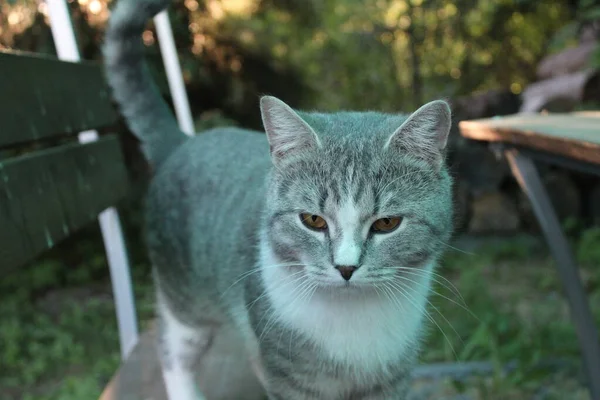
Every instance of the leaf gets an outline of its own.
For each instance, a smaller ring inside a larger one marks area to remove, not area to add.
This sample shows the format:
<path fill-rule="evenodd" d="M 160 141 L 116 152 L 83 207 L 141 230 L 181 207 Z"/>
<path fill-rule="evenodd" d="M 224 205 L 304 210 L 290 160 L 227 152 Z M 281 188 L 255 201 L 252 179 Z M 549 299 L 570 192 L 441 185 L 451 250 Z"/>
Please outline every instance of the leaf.
<path fill-rule="evenodd" d="M 569 42 L 576 39 L 578 34 L 580 23 L 576 21 L 574 21 L 567 24 L 556 32 L 551 39 L 549 44 L 550 50 L 557 51 L 566 47 Z"/>
<path fill-rule="evenodd" d="M 488 328 L 485 323 L 481 323 L 477 329 L 469 339 L 464 346 L 458 357 L 459 360 L 469 360 L 474 354 L 477 348 L 481 347 L 483 344 L 488 342 L 490 336 Z"/>
<path fill-rule="evenodd" d="M 600 18 L 600 7 L 597 6 L 592 8 L 588 9 L 583 12 L 581 17 L 583 21 L 592 21 L 597 19 Z"/>
<path fill-rule="evenodd" d="M 600 68 L 600 45 L 598 45 L 592 55 L 590 61 L 592 67 L 595 68 Z"/>

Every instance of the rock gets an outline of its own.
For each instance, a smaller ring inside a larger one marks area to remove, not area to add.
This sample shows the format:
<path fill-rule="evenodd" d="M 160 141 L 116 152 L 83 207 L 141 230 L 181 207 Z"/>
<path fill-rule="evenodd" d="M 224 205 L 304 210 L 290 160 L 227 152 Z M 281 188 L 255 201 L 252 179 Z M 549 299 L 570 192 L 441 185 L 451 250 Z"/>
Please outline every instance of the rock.
<path fill-rule="evenodd" d="M 579 189 L 567 171 L 556 170 L 548 173 L 543 177 L 544 184 L 548 192 L 548 194 L 558 216 L 561 222 L 570 217 L 579 219 L 582 214 L 582 203 Z"/>
<path fill-rule="evenodd" d="M 456 173 L 457 179 L 463 180 L 467 184 L 472 195 L 477 196 L 485 192 L 497 191 L 502 183 L 510 174 L 508 165 L 503 158 L 498 159 L 485 143 L 481 143 L 462 138 L 460 138 L 457 143 L 452 156 L 453 169 Z"/>
<path fill-rule="evenodd" d="M 520 228 L 520 220 L 516 202 L 512 200 L 506 195 L 497 191 L 495 192 L 488 192 L 474 198 L 472 205 L 472 215 L 469 224 L 469 233 L 474 234 L 505 233 L 514 233 Z"/>

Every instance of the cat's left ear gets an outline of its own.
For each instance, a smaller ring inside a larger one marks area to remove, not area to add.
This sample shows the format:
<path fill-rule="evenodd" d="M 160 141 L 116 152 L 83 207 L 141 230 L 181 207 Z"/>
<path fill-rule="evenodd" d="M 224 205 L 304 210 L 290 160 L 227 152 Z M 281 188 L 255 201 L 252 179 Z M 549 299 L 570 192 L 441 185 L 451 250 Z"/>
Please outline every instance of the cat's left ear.
<path fill-rule="evenodd" d="M 452 122 L 451 117 L 451 109 L 447 102 L 440 100 L 435 100 L 422 106 L 407 118 L 404 122 L 389 138 L 384 147 L 385 149 L 392 148 L 408 152 L 431 163 L 438 172 L 442 165 L 446 146 Z"/>
<path fill-rule="evenodd" d="M 269 142 L 272 159 L 275 164 L 286 158 L 303 151 L 315 149 L 321 145 L 318 137 L 315 131 L 290 107 L 287 104 L 273 96 L 263 96 L 260 101 L 261 114 L 265 131 Z"/>

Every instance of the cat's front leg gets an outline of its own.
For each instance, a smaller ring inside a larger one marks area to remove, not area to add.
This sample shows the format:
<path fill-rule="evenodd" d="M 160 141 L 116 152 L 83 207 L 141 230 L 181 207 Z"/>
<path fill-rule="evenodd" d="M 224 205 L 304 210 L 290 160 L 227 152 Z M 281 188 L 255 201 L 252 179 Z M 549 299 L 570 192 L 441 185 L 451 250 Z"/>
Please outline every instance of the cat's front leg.
<path fill-rule="evenodd" d="M 205 396 L 201 392 L 197 386 L 194 371 L 195 362 L 209 347 L 212 339 L 213 327 L 192 327 L 178 320 L 163 301 L 159 300 L 157 307 L 159 326 L 158 348 L 164 382 L 167 394 L 169 400 L 205 400 Z"/>

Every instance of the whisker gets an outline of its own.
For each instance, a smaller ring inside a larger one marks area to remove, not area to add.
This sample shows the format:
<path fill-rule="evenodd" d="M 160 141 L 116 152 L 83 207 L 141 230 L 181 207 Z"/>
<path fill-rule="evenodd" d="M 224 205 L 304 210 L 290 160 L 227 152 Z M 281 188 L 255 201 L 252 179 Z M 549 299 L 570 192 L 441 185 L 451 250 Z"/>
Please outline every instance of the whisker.
<path fill-rule="evenodd" d="M 373 287 L 377 293 L 377 294 L 379 298 L 380 302 L 384 302 L 383 301 L 381 294 L 382 294 L 380 290 L 383 290 L 379 285 L 375 284 L 374 283 Z"/>
<path fill-rule="evenodd" d="M 437 241 L 443 245 L 451 249 L 464 254 L 472 256 L 476 254 L 471 252 L 470 252 L 460 249 L 449 244 L 437 238 L 436 239 Z"/>
<path fill-rule="evenodd" d="M 435 289 L 428 288 L 429 291 L 434 294 L 445 299 L 458 306 L 465 310 L 467 312 L 479 322 L 480 322 L 479 318 L 465 305 L 461 304 L 450 298 L 434 290 Z M 423 284 L 418 282 L 407 277 L 401 276 L 395 276 L 395 279 L 402 279 L 412 283 L 421 287 L 425 288 L 427 287 Z"/>
<path fill-rule="evenodd" d="M 314 282 L 310 282 L 308 286 L 308 288 L 304 293 L 300 295 L 303 301 L 305 296 L 306 298 L 306 302 L 308 303 L 312 297 L 317 288 L 317 286 Z M 293 338 L 295 331 L 291 330 L 289 341 L 288 352 L 288 357 L 291 362 L 292 370 L 292 374 L 293 372 L 294 364 L 292 360 L 292 344 Z"/>
<path fill-rule="evenodd" d="M 451 292 L 453 292 L 466 304 L 465 300 L 457 287 L 450 281 L 442 275 L 437 273 L 433 271 L 425 271 L 417 268 L 397 266 L 392 267 L 401 270 L 407 273 L 411 273 L 416 275 L 423 276 L 431 275 L 431 279 L 435 282 L 439 284 L 444 287 Z M 438 278 L 446 282 L 446 284 L 437 279 Z"/>
<path fill-rule="evenodd" d="M 307 265 L 303 263 L 296 263 L 288 262 L 290 263 L 285 263 L 269 265 L 265 266 L 259 266 L 251 269 L 239 275 L 237 280 L 235 281 L 221 294 L 221 299 L 225 294 L 229 290 L 235 285 L 240 282 L 244 279 L 253 274 L 262 270 L 274 268 L 280 268 L 290 266 L 301 266 L 306 267 Z"/>
<path fill-rule="evenodd" d="M 434 304 L 433 304 L 426 297 L 426 302 L 437 312 L 452 329 L 461 342 L 464 344 L 464 342 L 461 337 L 452 324 Z M 404 285 L 403 286 L 401 282 L 395 282 L 396 284 L 405 289 L 410 289 L 414 290 L 414 288 L 410 288 L 408 285 Z M 419 285 L 419 283 L 411 280 L 407 279 L 411 283 Z M 478 320 L 477 316 L 475 318 Z"/>
<path fill-rule="evenodd" d="M 253 306 L 262 298 L 268 294 L 268 290 L 269 289 L 265 288 L 260 295 L 249 304 L 247 310 L 250 311 Z M 283 280 L 291 278 L 295 276 L 304 272 L 305 271 L 298 271 L 294 273 L 284 277 Z M 285 283 L 284 286 L 291 283 L 296 282 L 298 279 L 295 280 L 290 282 Z"/>
<path fill-rule="evenodd" d="M 265 316 L 269 313 L 269 317 L 265 325 L 262 330 L 261 334 L 258 340 L 259 343 L 262 342 L 262 338 L 271 327 L 270 325 L 276 312 L 271 304 L 269 304 L 269 308 L 265 312 L 256 325 L 260 325 Z M 306 278 L 306 274 L 304 270 L 302 270 L 295 273 L 285 276 L 280 280 L 284 281 L 288 280 L 280 286 L 280 288 L 297 282 L 301 280 Z M 258 297 L 247 307 L 249 311 L 258 301 L 269 293 L 267 288 L 265 288 L 262 294 Z M 302 287 L 303 281 L 300 286 L 292 289 L 294 291 L 295 291 Z M 296 279 L 289 280 L 299 274 L 303 274 L 299 277 L 294 278 Z M 279 285 L 279 281 L 275 283 Z"/>
<path fill-rule="evenodd" d="M 270 331 L 275 324 L 275 311 L 274 309 L 269 318 L 258 339 L 259 343 L 262 342 L 262 338 Z M 300 285 L 292 289 L 292 294 L 298 291 L 303 291 L 306 285 L 311 284 L 306 278 L 306 273 L 300 277 L 294 280 L 293 282 L 297 282 L 299 280 L 306 279 L 300 283 Z M 293 303 L 297 298 L 295 296 Z"/>
<path fill-rule="evenodd" d="M 404 306 L 394 294 L 393 290 L 386 284 L 387 282 L 383 285 L 382 289 L 386 295 L 386 297 L 393 302 L 401 309 L 402 313 L 406 314 L 406 310 Z"/>
<path fill-rule="evenodd" d="M 304 287 L 300 292 L 294 299 L 290 304 L 290 306 L 291 306 L 297 302 L 295 301 L 302 300 L 309 292 L 310 294 L 311 289 L 315 284 L 313 282 L 307 281 L 309 283 L 306 285 L 304 285 Z M 291 330 L 289 345 L 289 352 L 288 356 L 291 361 L 291 349 L 292 337 L 294 333 L 294 330 Z M 281 339 L 285 330 L 281 330 L 278 341 L 277 345 L 277 349 L 279 350 Z"/>
<path fill-rule="evenodd" d="M 453 353 L 458 360 L 458 357 L 451 342 L 445 332 L 437 322 L 431 315 L 425 307 L 422 311 L 424 314 L 431 322 L 435 324 L 442 334 L 447 342 L 450 346 Z M 417 311 L 420 311 L 419 308 L 408 295 L 402 286 L 393 285 L 397 292 L 401 294 Z M 392 282 L 386 282 L 386 286 L 390 284 Z"/>

